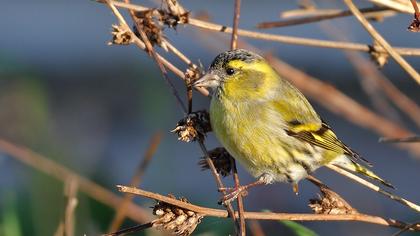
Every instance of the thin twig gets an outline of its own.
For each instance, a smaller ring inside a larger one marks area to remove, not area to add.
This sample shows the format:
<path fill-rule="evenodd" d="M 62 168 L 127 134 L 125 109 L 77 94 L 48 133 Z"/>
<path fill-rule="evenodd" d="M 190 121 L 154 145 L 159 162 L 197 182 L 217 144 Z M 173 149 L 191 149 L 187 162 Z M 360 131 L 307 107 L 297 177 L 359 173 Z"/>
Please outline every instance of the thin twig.
<path fill-rule="evenodd" d="M 237 48 L 238 34 L 237 36 L 239 23 L 240 14 L 241 0 L 235 0 L 234 8 L 232 33 L 231 40 L 230 49 L 233 50 Z M 239 195 L 236 200 L 237 200 L 237 206 L 239 214 L 238 213 L 239 226 L 239 230 L 238 235 L 241 236 L 245 236 L 246 234 L 246 229 L 245 220 L 243 216 L 244 208 L 242 195 L 240 193 Z M 237 171 L 235 159 L 231 158 L 231 162 L 232 166 L 234 183 L 235 184 L 235 188 L 239 188 L 240 184 L 238 173 Z"/>
<path fill-rule="evenodd" d="M 326 40 L 322 40 L 305 38 L 288 36 L 270 34 L 240 29 L 238 29 L 238 35 L 246 37 L 283 43 L 307 46 L 330 48 L 361 51 L 368 52 L 372 50 L 372 46 L 365 44 L 354 43 L 348 42 L 341 42 Z M 197 19 L 190 17 L 188 23 L 190 25 L 204 29 L 226 33 L 232 34 L 232 28 L 230 27 L 205 21 Z M 414 48 L 408 48 L 396 47 L 394 48 L 400 55 L 411 56 L 420 56 L 420 49 Z M 114 5 L 122 8 L 131 9 L 139 11 L 151 9 L 140 5 L 127 4 L 120 2 L 113 1 Z M 387 52 L 381 47 L 375 47 L 374 45 L 373 49 L 378 52 Z"/>
<path fill-rule="evenodd" d="M 74 236 L 75 222 L 75 211 L 78 204 L 77 194 L 78 190 L 78 184 L 76 179 L 74 178 L 70 178 L 72 179 L 68 179 L 65 183 L 65 194 L 67 198 L 67 205 L 65 211 L 64 223 L 63 225 L 64 231 L 64 235 L 67 236 Z"/>
<path fill-rule="evenodd" d="M 391 236 L 398 236 L 407 231 L 410 230 L 411 227 L 413 226 L 420 225 L 420 222 L 416 222 L 416 223 L 409 224 L 405 227 L 394 234 Z"/>
<path fill-rule="evenodd" d="M 217 187 L 221 192 L 223 195 L 226 194 L 225 187 L 222 181 L 221 180 L 220 176 L 216 169 L 213 162 L 210 157 L 203 141 L 202 140 L 198 140 L 199 145 L 204 155 L 206 161 L 214 178 L 215 178 Z M 230 202 L 229 204 L 229 201 L 226 205 L 227 211 L 234 222 L 236 232 L 239 233 L 240 231 L 240 225 L 237 221 L 237 217 L 234 212 L 235 212 Z"/>
<path fill-rule="evenodd" d="M 378 33 L 368 21 L 354 4 L 352 0 L 344 0 L 344 2 L 349 8 L 352 12 L 356 18 L 366 30 L 372 37 L 372 38 L 378 42 L 403 69 L 419 84 L 420 84 L 420 76 L 414 68 L 409 64 L 406 61 L 401 55 L 397 53 L 391 45 Z"/>
<path fill-rule="evenodd" d="M 292 26 L 310 23 L 318 22 L 320 21 L 333 19 L 341 17 L 351 16 L 352 12 L 348 10 L 331 10 L 327 12 L 319 15 L 305 17 L 294 19 L 278 21 L 264 22 L 257 24 L 257 28 L 262 29 L 275 28 L 279 27 Z M 367 8 L 363 8 L 359 10 L 365 14 L 370 13 L 374 13 L 381 14 L 385 12 L 390 12 L 389 8 L 385 7 L 371 7 Z"/>
<path fill-rule="evenodd" d="M 245 219 L 243 215 L 244 213 L 244 206 L 243 199 L 241 194 L 239 194 L 237 198 L 238 216 L 238 217 L 240 228 L 239 234 L 242 236 L 245 236 L 246 234 L 246 230 Z M 235 188 L 239 188 L 240 184 L 239 178 L 237 170 L 236 163 L 235 159 L 231 158 L 230 157 L 231 161 L 232 169 Z"/>
<path fill-rule="evenodd" d="M 395 10 L 400 12 L 412 14 L 412 10 L 413 10 L 412 6 L 406 1 L 399 1 L 399 2 L 392 0 L 368 0 L 371 2 L 379 6 L 384 6 Z"/>
<path fill-rule="evenodd" d="M 420 16 L 420 13 L 419 8 L 417 4 L 417 1 L 413 0 L 410 0 L 410 1 L 412 5 L 413 6 L 415 19 L 419 20 Z"/>
<path fill-rule="evenodd" d="M 74 179 L 77 181 L 80 191 L 83 192 L 92 198 L 116 210 L 122 203 L 123 199 L 105 188 L 84 177 L 81 176 L 67 168 L 53 161 L 22 146 L 19 146 L 4 140 L 0 139 L 0 152 L 7 154 L 11 157 L 37 170 L 63 182 L 67 181 L 69 179 Z M 146 210 L 131 202 L 127 208 L 127 216 L 136 222 L 143 223 L 150 220 L 150 214 Z"/>
<path fill-rule="evenodd" d="M 101 235 L 103 236 L 115 236 L 124 235 L 130 233 L 138 232 L 145 229 L 151 228 L 154 225 L 150 222 L 140 225 L 138 225 L 124 229 L 123 229 L 119 231 L 106 234 Z"/>
<path fill-rule="evenodd" d="M 162 132 L 156 132 L 152 137 L 144 155 L 133 176 L 130 182 L 130 186 L 139 186 L 142 180 L 143 175 L 154 155 L 161 140 L 162 136 Z M 113 220 L 112 221 L 108 232 L 113 232 L 119 229 L 124 220 L 129 204 L 132 200 L 134 196 L 126 194 L 121 204 L 117 209 Z"/>
<path fill-rule="evenodd" d="M 342 51 L 344 53 L 360 75 L 362 79 L 371 81 L 381 88 L 383 93 L 402 111 L 420 128 L 420 107 L 411 99 L 401 91 L 387 78 L 377 68 L 373 63 L 364 57 L 359 53 L 352 51 Z M 333 25 L 328 22 L 323 22 L 320 26 L 328 35 L 334 39 L 341 40 L 347 40 L 348 36 L 346 33 L 340 30 Z M 386 113 L 390 115 L 391 111 Z"/>
<path fill-rule="evenodd" d="M 237 47 L 237 41 L 238 37 L 237 33 L 239 24 L 240 10 L 241 4 L 241 0 L 235 0 L 234 8 L 234 12 L 232 32 L 231 42 L 230 46 L 231 50 L 236 49 Z"/>
<path fill-rule="evenodd" d="M 420 206 L 399 196 L 398 196 L 387 191 L 383 190 L 378 186 L 367 181 L 347 171 L 337 167 L 331 164 L 328 164 L 327 167 L 351 179 L 368 188 L 384 195 L 391 199 L 396 201 L 418 212 L 420 212 Z"/>
<path fill-rule="evenodd" d="M 158 66 L 165 80 L 168 84 L 170 86 L 172 93 L 175 97 L 180 106 L 184 112 L 185 113 L 187 113 L 187 109 L 184 103 L 180 97 L 174 85 L 170 79 L 164 66 L 163 65 L 163 61 L 161 60 L 161 56 L 158 56 L 156 52 L 154 51 L 153 47 L 147 38 L 146 34 L 142 31 L 141 27 L 137 27 L 139 32 L 142 39 L 142 41 L 132 32 L 130 28 L 119 11 L 114 5 L 113 2 L 115 1 L 106 0 L 107 5 L 108 5 L 121 24 L 126 26 L 127 29 L 130 29 L 130 33 L 137 43 L 142 42 L 142 50 L 147 49 L 146 51 L 150 54 L 151 54 Z"/>
<path fill-rule="evenodd" d="M 388 226 L 398 228 L 404 228 L 408 225 L 403 222 L 392 219 L 386 219 L 381 217 L 363 214 L 344 214 L 340 215 L 324 214 L 310 214 L 288 213 L 258 212 L 244 212 L 244 218 L 248 219 L 263 220 L 281 220 L 304 221 L 357 221 L 380 225 Z M 121 185 L 117 185 L 118 190 L 125 193 L 129 193 L 141 196 L 163 202 L 185 209 L 208 216 L 224 218 L 228 217 L 228 212 L 224 210 L 204 207 L 185 202 L 172 198 L 161 195 L 156 193 L 150 192 L 144 190 Z M 415 230 L 420 230 L 420 225 L 415 225 L 410 229 Z M 237 212 L 235 212 L 236 216 Z"/>

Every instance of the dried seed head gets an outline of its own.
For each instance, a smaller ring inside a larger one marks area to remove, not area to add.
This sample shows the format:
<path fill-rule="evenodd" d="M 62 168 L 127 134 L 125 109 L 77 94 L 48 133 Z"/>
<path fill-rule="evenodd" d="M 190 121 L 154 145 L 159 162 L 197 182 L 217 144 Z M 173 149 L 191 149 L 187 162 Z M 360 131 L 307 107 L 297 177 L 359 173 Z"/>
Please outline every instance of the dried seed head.
<path fill-rule="evenodd" d="M 209 156 L 211 159 L 218 173 L 224 177 L 225 177 L 231 174 L 232 169 L 232 165 L 231 158 L 233 158 L 227 151 L 224 147 L 219 147 L 212 150 L 208 151 Z M 201 166 L 202 170 L 206 170 L 210 168 L 206 160 L 204 159 L 203 159 L 199 161 L 199 165 Z"/>
<path fill-rule="evenodd" d="M 372 60 L 377 64 L 379 68 L 382 68 L 388 61 L 389 55 L 387 52 L 381 51 L 377 51 L 376 48 L 380 48 L 383 47 L 376 42 L 378 41 L 374 41 L 373 46 L 369 46 L 369 53 L 371 57 Z"/>
<path fill-rule="evenodd" d="M 204 215 L 195 212 L 179 208 L 173 205 L 168 204 L 163 202 L 158 202 L 153 209 L 153 213 L 159 217 L 152 222 L 152 226 L 160 230 L 164 230 L 179 236 L 186 236 L 190 235 L 201 221 Z M 188 203 L 187 199 L 183 198 L 178 199 L 182 201 Z M 170 197 L 175 198 L 173 195 L 169 195 Z"/>
<path fill-rule="evenodd" d="M 176 128 L 170 132 L 177 132 L 178 139 L 183 141 L 188 142 L 199 140 L 204 140 L 206 133 L 211 131 L 209 115 L 207 111 L 199 111 L 190 113 L 184 118 L 178 122 Z"/>
<path fill-rule="evenodd" d="M 159 11 L 160 15 L 160 21 L 164 24 L 168 26 L 169 28 L 173 28 L 176 29 L 176 27 L 179 23 L 184 24 L 188 23 L 189 16 L 189 12 L 188 12 L 180 5 L 178 1 L 174 0 L 166 0 L 165 2 L 166 8 L 164 11 L 163 9 Z"/>
<path fill-rule="evenodd" d="M 415 18 L 414 18 L 412 22 L 407 29 L 409 30 L 407 31 L 414 32 L 420 32 L 420 23 L 419 19 Z"/>
<path fill-rule="evenodd" d="M 133 27 L 133 32 L 140 38 L 138 39 L 142 39 L 141 34 L 140 36 L 139 30 L 143 32 L 146 36 L 149 41 L 152 45 L 156 45 L 156 44 L 164 48 L 163 43 L 163 38 L 164 38 L 161 26 L 160 27 L 153 16 L 155 11 L 154 9 L 151 10 L 139 11 L 135 13 L 136 19 L 135 18 L 136 23 Z"/>
<path fill-rule="evenodd" d="M 320 187 L 320 188 L 322 195 L 321 197 L 319 194 L 317 199 L 310 199 L 309 207 L 317 214 L 352 214 L 357 213 L 357 210 L 352 207 L 341 197 L 338 194 L 326 187 Z"/>
<path fill-rule="evenodd" d="M 185 73 L 185 77 L 187 82 L 190 84 L 194 82 L 203 76 L 204 73 L 203 72 L 202 68 L 196 67 L 198 66 L 193 65 L 188 68 L 187 69 Z"/>
<path fill-rule="evenodd" d="M 120 25 L 112 25 L 112 30 L 111 34 L 113 35 L 112 41 L 109 42 L 108 45 L 114 45 L 112 44 L 121 45 L 127 45 L 131 43 L 133 41 L 132 34 L 130 30 L 126 25 Z"/>

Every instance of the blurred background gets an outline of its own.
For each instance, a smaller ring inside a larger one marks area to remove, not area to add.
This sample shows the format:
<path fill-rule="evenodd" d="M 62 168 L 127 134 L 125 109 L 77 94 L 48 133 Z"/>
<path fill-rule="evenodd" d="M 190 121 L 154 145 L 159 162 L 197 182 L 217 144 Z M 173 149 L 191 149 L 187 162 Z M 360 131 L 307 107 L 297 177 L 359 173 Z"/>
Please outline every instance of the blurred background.
<path fill-rule="evenodd" d="M 91 1 L 40 0 L 36 1 L 22 0 L 2 1 L 0 9 L 2 36 L 0 40 L 0 138 L 28 148 L 61 164 L 117 194 L 115 184 L 128 184 L 143 156 L 153 135 L 162 132 L 162 140 L 143 178 L 140 188 L 159 193 L 187 197 L 192 203 L 216 208 L 220 196 L 210 173 L 201 171 L 197 163 L 202 155 L 197 144 L 180 142 L 171 131 L 183 114 L 153 61 L 135 46 L 106 46 L 110 38 L 111 24 L 118 23 L 107 6 Z M 10 236 L 31 235 L 53 235 L 62 219 L 67 202 L 62 182 L 21 162 L 0 150 L 0 235 Z M 246 39 L 249 43 L 284 60 L 288 63 L 325 82 L 334 86 L 355 100 L 415 133 L 419 133 L 418 127 L 392 104 L 385 110 L 375 106 L 361 78 L 341 50 L 317 48 Z M 312 102 L 323 118 L 328 121 L 342 139 L 374 164 L 376 172 L 393 183 L 397 193 L 415 202 L 419 202 L 420 158 L 389 144 L 377 143 L 380 135 L 352 124 L 344 118 L 331 113 L 316 103 Z M 317 176 L 362 212 L 412 222 L 420 220 L 417 213 L 324 168 L 315 172 Z M 279 184 L 252 189 L 245 200 L 246 211 L 270 210 L 274 212 L 310 213 L 307 201 L 317 195 L 318 189 L 302 180 L 299 196 L 295 195 L 289 185 Z M 229 36 L 216 33 L 205 34 L 190 26 L 178 26 L 177 31 L 166 30 L 165 34 L 177 47 L 196 63 L 201 62 L 206 69 L 215 56 L 229 47 Z M 78 204 L 75 215 L 75 235 L 96 235 L 107 231 L 115 213 L 113 209 L 89 197 L 82 192 L 77 192 Z M 239 27 L 254 30 L 257 22 L 279 20 L 281 12 L 297 8 L 297 1 L 259 1 L 243 0 Z M 389 235 L 398 230 L 375 225 L 352 222 L 302 222 L 319 235 Z M 374 25 L 393 46 L 418 47 L 419 35 L 405 30 L 413 15 L 399 14 Z M 234 1 L 181 0 L 182 5 L 193 14 L 206 12 L 212 22 L 231 25 Z M 391 59 L 382 71 L 400 89 L 418 104 L 420 100 L 419 86 Z M 330 39 L 324 30 L 317 23 L 267 30 L 263 32 L 321 39 Z M 344 32 L 349 40 L 371 44 L 370 37 L 353 17 L 347 17 L 329 22 Z M 193 235 L 227 235 L 233 232 L 230 219 L 205 218 Z M 292 229 L 277 222 L 261 222 L 266 235 L 293 235 Z M 208 108 L 209 100 L 194 92 L 193 110 Z M 340 1 L 318 0 L 318 7 L 347 9 Z M 171 77 L 184 98 L 185 90 L 183 82 L 171 73 Z M 135 202 L 145 207 L 153 206 L 154 201 L 136 197 Z M 246 183 L 254 180 L 239 166 L 241 182 Z M 206 143 L 210 149 L 220 145 L 210 133 Z M 420 58 L 406 57 L 415 69 L 420 70 Z M 186 65 L 167 53 L 167 58 L 184 70 Z M 149 230 L 135 235 L 153 235 L 157 232 Z M 356 1 L 359 7 L 370 6 L 366 1 Z M 133 221 L 125 220 L 124 227 L 135 225 Z M 141 2 L 148 6 L 160 6 L 153 2 Z M 226 178 L 226 184 L 232 185 L 231 178 Z"/>

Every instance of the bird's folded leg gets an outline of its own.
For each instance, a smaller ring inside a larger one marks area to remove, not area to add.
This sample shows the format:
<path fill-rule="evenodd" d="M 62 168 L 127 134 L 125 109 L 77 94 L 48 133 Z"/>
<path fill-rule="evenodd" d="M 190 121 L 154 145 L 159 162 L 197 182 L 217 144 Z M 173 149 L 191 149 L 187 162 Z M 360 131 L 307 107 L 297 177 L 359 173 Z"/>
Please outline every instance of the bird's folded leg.
<path fill-rule="evenodd" d="M 245 185 L 240 186 L 236 186 L 232 188 L 228 187 L 223 188 L 219 188 L 219 192 L 227 192 L 218 203 L 226 205 L 236 199 L 239 195 L 243 196 L 247 194 L 247 190 L 252 187 L 260 185 L 264 185 L 272 183 L 272 177 L 265 174 L 263 174 L 258 180 L 252 183 Z"/>

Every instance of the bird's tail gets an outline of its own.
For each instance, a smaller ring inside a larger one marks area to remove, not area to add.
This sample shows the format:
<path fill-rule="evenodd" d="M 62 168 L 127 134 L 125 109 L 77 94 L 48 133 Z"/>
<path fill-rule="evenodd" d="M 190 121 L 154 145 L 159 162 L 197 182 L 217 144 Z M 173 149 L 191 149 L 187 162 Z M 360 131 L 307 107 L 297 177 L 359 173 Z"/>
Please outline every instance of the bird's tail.
<path fill-rule="evenodd" d="M 363 166 L 353 161 L 346 156 L 344 155 L 333 160 L 331 163 L 332 164 L 338 167 L 343 169 L 361 174 L 377 181 L 381 183 L 386 186 L 394 189 L 393 185 L 391 184 L 387 181 L 377 175 L 366 167 Z"/>

